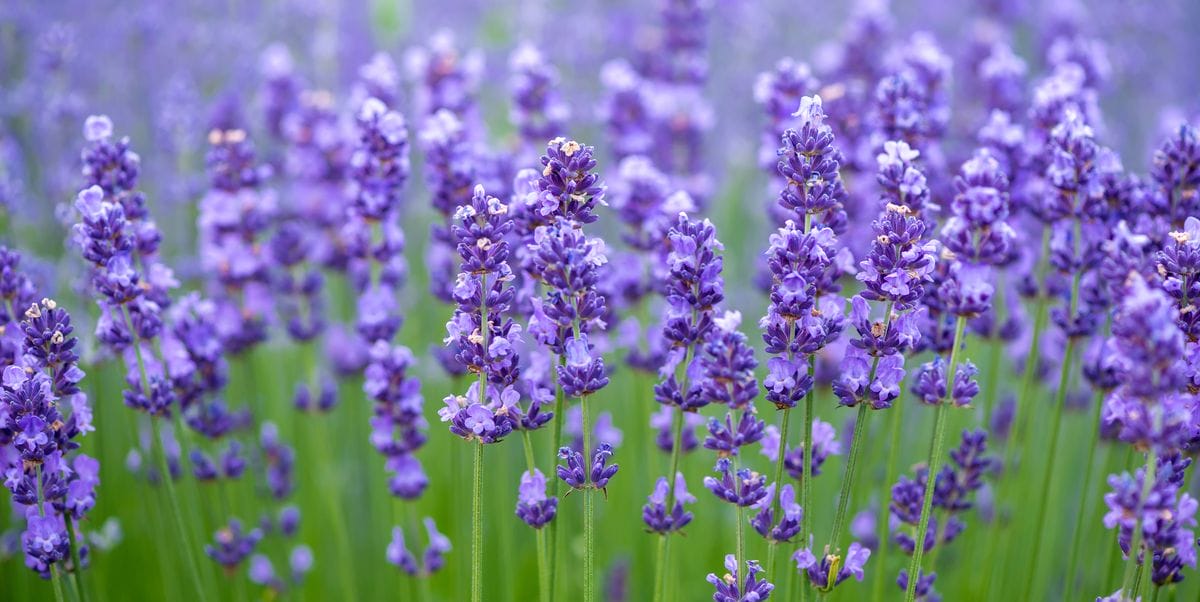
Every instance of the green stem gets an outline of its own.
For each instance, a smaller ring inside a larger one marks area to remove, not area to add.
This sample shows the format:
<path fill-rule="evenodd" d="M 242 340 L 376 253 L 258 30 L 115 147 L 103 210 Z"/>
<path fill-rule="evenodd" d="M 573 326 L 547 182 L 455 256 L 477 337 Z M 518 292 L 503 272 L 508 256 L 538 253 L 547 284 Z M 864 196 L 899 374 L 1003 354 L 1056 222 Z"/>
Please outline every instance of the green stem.
<path fill-rule="evenodd" d="M 967 318 L 959 316 L 956 322 L 955 330 L 947 373 L 946 390 L 945 396 L 936 408 L 933 438 L 931 443 L 926 482 L 923 497 L 922 510 L 914 538 L 915 548 L 908 572 L 909 579 L 905 598 L 906 602 L 913 602 L 921 564 L 925 550 L 925 536 L 931 515 L 934 485 L 940 468 L 943 451 L 947 418 L 947 408 L 955 381 L 958 364 L 960 346 Z"/>
<path fill-rule="evenodd" d="M 179 535 L 193 585 L 201 600 L 208 599 L 196 562 L 189 532 L 183 520 L 175 487 L 169 468 L 166 449 L 161 437 L 161 430 L 158 417 L 151 417 L 154 443 L 158 446 L 161 478 L 167 492 L 175 525 Z M 122 304 L 121 310 L 126 326 L 132 336 L 143 394 L 149 396 L 151 392 L 149 381 L 141 348 L 141 342 L 135 330 L 127 308 Z"/>
<path fill-rule="evenodd" d="M 315 414 L 308 418 L 317 422 L 318 433 L 314 438 L 320 458 L 318 463 L 321 481 L 326 489 L 322 497 L 326 501 L 331 520 L 338 552 L 339 572 L 344 594 L 350 599 L 357 599 L 355 578 L 352 561 L 353 556 L 345 513 L 342 508 L 342 488 L 338 486 L 337 472 L 331 470 L 336 463 L 336 455 L 330 446 L 330 436 L 327 422 L 332 417 Z"/>
<path fill-rule="evenodd" d="M 57 602 L 65 602 L 60 576 L 60 572 L 58 567 L 54 565 L 51 565 L 52 573 L 52 582 L 55 598 Z"/>
<path fill-rule="evenodd" d="M 656 564 L 653 591 L 653 602 L 661 602 L 662 598 L 662 585 L 664 569 L 666 563 L 667 547 L 667 542 L 668 538 L 667 534 L 659 534 L 656 555 Z"/>
<path fill-rule="evenodd" d="M 160 422 L 156 419 L 152 419 L 153 437 L 159 448 L 159 454 L 161 479 L 165 486 L 176 528 L 180 537 L 190 575 L 194 586 L 201 599 L 208 599 L 197 566 L 187 527 L 183 521 L 178 498 L 167 460 L 167 453 L 161 437 Z"/>
<path fill-rule="evenodd" d="M 837 549 L 845 522 L 858 457 L 862 447 L 862 442 L 865 435 L 869 404 L 861 401 L 853 429 L 852 441 L 843 478 L 830 541 L 825 553 L 831 553 Z M 894 305 L 894 300 L 886 303 L 882 332 L 886 333 L 890 327 Z M 805 466 L 810 464 L 811 450 L 812 426 L 811 419 L 807 421 Z M 868 384 L 874 381 L 880 357 L 877 355 L 873 357 L 867 380 Z M 806 413 L 810 402 L 806 401 Z M 810 367 L 814 360 L 810 356 Z M 805 514 L 809 513 L 806 507 Z"/>
<path fill-rule="evenodd" d="M 546 562 L 546 542 L 544 529 L 536 529 L 537 562 L 539 577 L 539 602 L 549 602 L 549 579 Z M 535 457 L 529 431 L 523 429 L 522 434 L 524 453 L 529 473 L 532 475 L 536 469 Z"/>
<path fill-rule="evenodd" d="M 781 422 L 779 443 L 777 447 L 777 457 L 773 481 L 776 485 L 776 490 L 773 496 L 772 507 L 778 515 L 778 494 L 781 487 L 785 461 L 786 444 L 788 437 L 790 412 L 792 408 L 783 408 Z M 775 576 L 776 572 L 775 561 L 778 543 L 772 539 L 768 539 L 767 569 L 769 575 Z M 806 541 L 806 519 L 802 514 L 800 537 L 802 541 Z M 805 484 L 802 479 L 801 485 L 801 499 L 803 505 L 803 495 Z"/>
<path fill-rule="evenodd" d="M 73 520 L 68 512 L 65 517 L 70 543 L 70 552 L 73 566 L 73 570 L 69 573 L 75 588 L 81 602 L 87 602 L 88 598 L 81 575 L 82 571 L 82 566 L 79 554 L 79 549 L 81 537 L 77 531 Z"/>
<path fill-rule="evenodd" d="M 746 559 L 744 530 L 745 518 L 745 508 L 738 503 L 735 507 L 735 565 L 741 582 L 740 577 L 745 574 L 745 557 Z M 735 476 L 740 468 L 740 457 L 734 456 L 735 463 L 734 468 Z"/>
<path fill-rule="evenodd" d="M 473 456 L 472 515 L 472 561 L 471 598 L 472 602 L 481 602 L 482 598 L 482 483 L 483 457 L 483 441 L 478 441 L 475 446 Z"/>
<path fill-rule="evenodd" d="M 1140 576 L 1136 574 L 1141 570 L 1142 564 L 1139 560 L 1141 548 L 1142 522 L 1142 505 L 1150 493 L 1156 479 L 1157 459 L 1157 452 L 1153 448 L 1147 453 L 1142 490 L 1139 499 L 1137 516 L 1130 543 L 1127 564 L 1122 582 L 1121 592 L 1129 599 L 1136 599 L 1136 590 L 1130 587 Z"/>
<path fill-rule="evenodd" d="M 594 485 L 590 481 L 590 471 L 585 476 L 588 480 L 584 493 L 584 530 L 585 548 L 584 577 L 584 602 L 591 602 L 595 601 L 594 580 L 595 551 L 594 532 Z M 589 459 L 591 452 L 591 441 L 589 409 L 587 401 L 588 396 L 584 395 L 580 398 L 581 408 L 585 466 L 590 466 Z"/>
<path fill-rule="evenodd" d="M 1099 427 L 1100 412 L 1103 405 L 1103 392 L 1098 390 L 1094 397 L 1091 417 L 1088 425 L 1089 431 L 1088 454 L 1082 487 L 1079 491 L 1079 506 L 1076 512 L 1076 518 L 1069 558 L 1065 587 L 1064 600 L 1071 600 L 1076 580 L 1076 571 L 1082 537 L 1084 522 L 1090 491 L 1092 475 L 1094 468 Z"/>
<path fill-rule="evenodd" d="M 558 524 L 562 521 L 561 517 L 549 522 L 547 535 L 549 550 L 547 560 L 549 576 L 549 591 L 552 599 L 556 594 L 558 558 L 559 545 Z M 551 432 L 552 436 L 551 448 L 553 453 L 557 454 L 561 444 L 564 412 L 564 393 L 561 386 L 555 385 L 555 401 Z M 562 500 L 562 480 L 557 478 L 552 478 L 553 486 L 553 494 L 556 499 Z M 560 366 L 564 364 L 565 358 L 559 357 L 556 362 Z"/>
<path fill-rule="evenodd" d="M 898 400 L 893 406 L 889 421 L 890 440 L 885 479 L 881 486 L 880 499 L 880 512 L 877 519 L 878 557 L 873 585 L 872 600 L 877 602 L 882 600 L 887 571 L 890 548 L 887 542 L 889 509 L 887 502 L 890 498 L 891 485 L 897 480 L 900 433 L 901 435 L 901 413 L 902 407 Z"/>
<path fill-rule="evenodd" d="M 1049 448 L 1046 456 L 1046 467 L 1038 497 L 1040 501 L 1034 534 L 1044 533 L 1046 515 L 1049 504 L 1051 482 L 1054 476 L 1063 411 L 1069 380 L 1074 351 L 1077 342 L 1076 338 L 1070 337 L 1067 343 L 1060 371 L 1059 386 L 1056 396 L 1051 425 Z M 1030 599 L 1036 581 L 1039 557 L 1044 545 L 1035 545 L 1029 555 L 1029 561 L 1025 575 L 1025 593 L 1022 599 Z"/>
<path fill-rule="evenodd" d="M 676 480 L 675 476 L 678 470 L 684 418 L 680 409 L 674 417 L 672 430 L 673 441 L 669 472 L 667 477 L 668 481 L 668 503 L 667 508 L 672 508 L 674 504 L 674 485 Z M 669 558 L 670 539 L 668 534 L 663 534 L 660 543 L 655 572 L 655 580 L 653 600 L 657 602 L 661 602 L 665 593 L 665 584 L 666 564 Z"/>

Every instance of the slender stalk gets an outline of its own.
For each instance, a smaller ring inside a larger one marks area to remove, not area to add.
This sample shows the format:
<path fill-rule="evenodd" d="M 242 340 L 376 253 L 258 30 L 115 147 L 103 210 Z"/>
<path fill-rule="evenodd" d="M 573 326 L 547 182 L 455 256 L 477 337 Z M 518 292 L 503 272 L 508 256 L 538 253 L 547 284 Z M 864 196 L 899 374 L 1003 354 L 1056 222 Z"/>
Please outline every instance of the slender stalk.
<path fill-rule="evenodd" d="M 1148 497 L 1156 479 L 1157 459 L 1157 453 L 1152 447 L 1146 456 L 1145 470 L 1141 495 L 1139 499 L 1137 516 L 1131 538 L 1127 563 L 1122 584 L 1121 591 L 1128 599 L 1135 599 L 1137 591 L 1130 587 L 1139 576 L 1135 574 L 1141 570 L 1142 564 L 1139 559 L 1142 535 L 1142 507 L 1144 500 Z"/>
<path fill-rule="evenodd" d="M 348 528 L 341 494 L 342 488 L 337 486 L 337 473 L 333 470 L 336 464 L 336 454 L 330 446 L 331 437 L 328 422 L 333 417 L 313 412 L 309 418 L 317 431 L 309 437 L 316 442 L 319 472 L 319 480 L 327 490 L 322 497 L 326 503 L 334 532 L 335 541 L 338 550 L 339 574 L 342 584 L 343 593 L 353 599 L 357 597 L 352 560 L 352 554 Z M 305 343 L 304 349 L 307 366 L 309 388 L 313 401 L 318 400 L 320 386 L 317 368 L 319 352 L 316 340 Z"/>
<path fill-rule="evenodd" d="M 552 598 L 556 595 L 558 556 L 559 546 L 558 527 L 561 517 L 549 522 L 547 537 L 549 545 L 549 551 L 547 559 L 549 578 L 549 591 Z M 556 382 L 554 413 L 551 430 L 552 439 L 551 444 L 552 452 L 557 454 L 562 438 L 564 410 L 564 394 L 562 388 Z M 562 500 L 562 483 L 561 479 L 551 477 L 553 484 L 553 494 L 557 499 Z M 557 362 L 560 366 L 564 364 L 566 358 L 558 357 Z"/>
<path fill-rule="evenodd" d="M 801 519 L 801 537 L 802 545 L 807 545 L 812 534 L 811 517 L 810 513 L 812 492 L 812 456 L 814 452 L 813 440 L 814 404 L 815 394 L 811 389 L 805 396 L 804 400 L 805 408 L 805 421 L 803 445 L 805 449 L 802 464 L 802 476 L 800 487 L 803 512 Z M 808 596 L 808 587 L 807 572 L 800 580 L 800 599 L 805 602 Z M 809 356 L 808 361 L 809 374 L 815 378 L 815 370 L 816 358 L 815 354 Z"/>
<path fill-rule="evenodd" d="M 779 443 L 777 447 L 777 457 L 773 481 L 776 485 L 776 490 L 773 495 L 772 508 L 778 513 L 778 493 L 781 486 L 785 460 L 786 443 L 788 439 L 789 421 L 791 408 L 782 408 L 782 413 Z M 772 539 L 768 539 L 767 569 L 771 575 L 775 575 L 775 562 L 778 543 Z M 802 523 L 800 535 L 801 541 L 806 541 L 806 517 L 802 515 Z M 801 484 L 801 499 L 803 505 L 804 480 Z"/>
<path fill-rule="evenodd" d="M 674 418 L 672 449 L 670 467 L 667 477 L 668 481 L 668 493 L 665 506 L 668 510 L 674 507 L 675 501 L 675 485 L 681 453 L 682 434 L 684 424 L 683 409 L 679 407 L 679 411 Z M 689 380 L 687 376 L 687 368 L 691 363 L 693 355 L 693 349 L 689 347 L 685 352 L 684 359 L 676 369 L 678 374 L 681 366 L 683 371 L 680 381 L 680 391 L 687 391 L 689 386 Z M 656 570 L 656 582 L 655 601 L 661 601 L 666 592 L 663 580 L 665 573 L 665 565 L 660 565 Z M 664 563 L 669 561 L 671 543 L 669 537 L 665 543 L 666 549 L 663 558 Z M 693 320 L 696 320 L 696 313 L 693 309 Z M 662 591 L 658 590 L 660 582 L 663 587 Z"/>
<path fill-rule="evenodd" d="M 151 417 L 154 443 L 158 446 L 161 475 L 161 479 L 167 492 L 175 525 L 179 535 L 193 585 L 201 599 L 208 599 L 205 587 L 200 575 L 189 533 L 183 520 L 177 495 L 169 467 L 166 448 L 162 440 L 159 420 L 155 417 Z M 143 394 L 149 396 L 151 391 L 140 341 L 126 307 L 122 304 L 121 309 L 125 322 L 133 341 Z"/>
<path fill-rule="evenodd" d="M 658 537 L 657 552 L 656 550 L 655 579 L 653 589 L 653 598 L 654 602 L 660 602 L 662 599 L 662 582 L 664 569 L 666 562 L 667 548 L 666 550 L 667 535 L 663 534 Z"/>
<path fill-rule="evenodd" d="M 667 509 L 674 508 L 674 491 L 675 475 L 678 470 L 683 424 L 682 410 L 679 410 L 674 417 L 672 430 L 673 436 L 673 442 L 669 473 L 668 474 L 668 486 Z M 669 558 L 670 539 L 668 534 L 663 534 L 660 541 L 655 572 L 655 580 L 653 601 L 660 602 L 664 599 L 666 564 Z"/>
<path fill-rule="evenodd" d="M 585 471 L 585 477 L 588 481 L 584 493 L 584 535 L 585 543 L 584 582 L 584 602 L 591 602 L 595 601 L 594 580 L 595 548 L 594 533 L 594 484 L 590 482 L 590 471 Z M 580 398 L 581 406 L 585 467 L 590 466 L 588 462 L 591 451 L 591 439 L 589 410 L 587 400 L 589 396 L 585 395 Z"/>
<path fill-rule="evenodd" d="M 482 598 L 482 483 L 483 457 L 483 442 L 479 440 L 474 447 L 473 460 L 472 505 L 472 561 L 471 598 L 472 602 L 481 602 Z"/>
<path fill-rule="evenodd" d="M 69 574 L 79 598 L 80 602 L 87 602 L 88 598 L 81 574 L 82 570 L 82 566 L 79 554 L 79 547 L 81 538 L 69 513 L 65 513 L 65 520 L 69 536 L 70 544 L 70 552 L 73 566 L 73 570 Z"/>
<path fill-rule="evenodd" d="M 880 495 L 880 514 L 877 520 L 877 532 L 879 560 L 877 562 L 873 586 L 872 600 L 877 602 L 882 600 L 885 577 L 887 571 L 890 549 L 887 541 L 889 509 L 886 501 L 890 498 L 891 487 L 897 478 L 898 466 L 898 453 L 901 428 L 901 405 L 897 402 L 893 407 L 889 421 L 890 441 L 888 449 L 886 475 L 885 480 L 882 484 Z"/>
<path fill-rule="evenodd" d="M 1040 501 L 1035 535 L 1043 532 L 1050 493 L 1050 488 L 1056 465 L 1057 449 L 1070 373 L 1072 368 L 1074 351 L 1078 343 L 1078 337 L 1069 336 L 1060 369 L 1060 375 L 1052 419 L 1050 444 L 1046 469 L 1039 495 Z M 1037 563 L 1043 546 L 1039 545 L 1033 548 L 1027 570 L 1025 582 L 1025 600 L 1033 591 L 1033 585 L 1037 580 Z M 1072 284 L 1068 301 L 1068 319 L 1073 320 L 1077 312 L 1082 271 L 1076 271 L 1072 279 Z M 1077 218 L 1073 224 L 1073 255 L 1078 256 L 1080 252 L 1081 224 Z"/>
<path fill-rule="evenodd" d="M 52 579 L 51 579 L 55 596 L 56 602 L 65 602 L 60 576 L 60 569 L 55 565 L 51 565 Z"/>
<path fill-rule="evenodd" d="M 1045 471 L 1038 496 L 1040 500 L 1036 523 L 1035 534 L 1043 533 L 1049 500 L 1049 491 L 1055 472 L 1058 442 L 1060 437 L 1061 425 L 1066 392 L 1069 385 L 1070 369 L 1077 340 L 1072 336 L 1067 343 L 1060 371 L 1059 387 L 1056 396 L 1051 425 L 1050 439 Z M 1037 574 L 1038 562 L 1043 545 L 1035 545 L 1030 554 L 1026 572 L 1024 600 L 1029 598 L 1032 593 Z"/>
<path fill-rule="evenodd" d="M 932 509 L 933 491 L 942 458 L 947 418 L 947 407 L 956 377 L 961 342 L 967 318 L 958 316 L 956 323 L 950 358 L 947 372 L 946 393 L 936 409 L 933 438 L 931 443 L 926 482 L 923 497 L 922 509 L 915 537 L 915 548 L 908 572 L 908 585 L 905 598 L 906 602 L 913 602 L 921 564 L 925 549 L 925 538 Z"/>
<path fill-rule="evenodd" d="M 744 574 L 746 553 L 745 550 L 745 510 L 743 506 L 735 503 L 735 555 L 737 571 L 739 576 Z M 740 469 L 740 458 L 734 455 L 735 467 L 735 475 Z"/>
<path fill-rule="evenodd" d="M 845 522 L 858 457 L 862 447 L 862 442 L 865 435 L 869 404 L 865 402 L 860 402 L 856 419 L 853 429 L 852 441 L 840 490 L 839 499 L 828 550 L 834 550 L 839 542 Z M 894 301 L 889 301 L 886 306 L 882 330 L 885 334 L 890 326 L 894 305 Z M 867 380 L 869 384 L 874 380 L 880 358 L 877 355 L 873 357 Z M 806 452 L 805 465 L 810 465 L 811 445 L 806 441 L 809 448 Z M 807 426 L 807 438 L 811 441 L 812 433 L 812 425 L 810 420 Z M 806 412 L 808 408 L 808 402 L 806 402 Z"/>
<path fill-rule="evenodd" d="M 1079 491 L 1079 506 L 1076 512 L 1076 518 L 1069 555 L 1068 568 L 1065 585 L 1064 600 L 1071 600 L 1076 580 L 1076 572 L 1087 504 L 1090 497 L 1090 489 L 1096 454 L 1096 450 L 1099 431 L 1099 418 L 1101 409 L 1103 405 L 1103 391 L 1097 391 L 1094 396 L 1092 412 L 1089 424 L 1089 440 L 1087 446 L 1088 454 L 1082 487 Z"/>
<path fill-rule="evenodd" d="M 539 579 L 539 602 L 549 602 L 549 577 L 546 562 L 546 541 L 544 529 L 535 529 L 536 538 L 537 560 Z M 535 458 L 530 434 L 528 430 L 522 430 L 524 452 L 529 472 L 532 474 L 536 469 Z"/>

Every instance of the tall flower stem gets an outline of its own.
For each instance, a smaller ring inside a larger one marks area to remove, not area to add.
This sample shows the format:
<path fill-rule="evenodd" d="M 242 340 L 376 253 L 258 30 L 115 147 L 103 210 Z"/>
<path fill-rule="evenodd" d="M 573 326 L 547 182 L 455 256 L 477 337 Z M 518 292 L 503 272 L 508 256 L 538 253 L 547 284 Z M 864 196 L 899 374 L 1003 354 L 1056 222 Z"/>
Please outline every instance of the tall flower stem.
<path fill-rule="evenodd" d="M 1142 488 L 1138 503 L 1138 509 L 1129 547 L 1128 559 L 1122 582 L 1121 592 L 1127 599 L 1136 599 L 1138 593 L 1130 586 L 1136 583 L 1136 574 L 1142 570 L 1142 562 L 1139 562 L 1142 534 L 1142 508 L 1153 487 L 1156 479 L 1157 461 L 1157 451 L 1152 447 L 1147 454 Z M 1161 421 L 1160 417 L 1156 415 L 1155 420 L 1156 425 Z M 1149 561 L 1149 556 L 1145 559 Z"/>
<path fill-rule="evenodd" d="M 558 524 L 563 519 L 559 518 L 551 521 L 547 527 L 548 532 L 546 536 L 548 540 L 549 551 L 547 559 L 549 578 L 548 589 L 552 598 L 556 595 L 558 556 L 559 549 Z M 555 395 L 554 414 L 551 429 L 551 449 L 556 454 L 561 444 L 562 436 L 564 409 L 564 393 L 562 387 L 555 384 Z M 561 501 L 561 479 L 553 478 L 553 495 Z M 561 366 L 565 363 L 565 358 L 559 356 L 556 363 Z"/>
<path fill-rule="evenodd" d="M 482 484 L 483 458 L 483 442 L 479 440 L 474 447 L 473 458 L 472 505 L 472 561 L 471 598 L 472 602 L 481 602 L 482 598 Z"/>
<path fill-rule="evenodd" d="M 858 404 L 858 410 L 853 430 L 853 435 L 841 488 L 829 545 L 830 551 L 838 545 L 845 522 L 858 457 L 862 447 L 862 442 L 865 435 L 868 416 L 869 404 L 864 401 Z M 890 325 L 894 303 L 890 300 L 886 306 L 882 332 L 886 333 Z M 868 384 L 873 382 L 876 374 L 880 357 L 877 355 L 873 357 L 867 380 Z M 807 437 L 811 438 L 812 423 L 809 419 Z M 805 465 L 809 464 L 808 452 L 806 450 Z M 806 411 L 811 403 L 806 400 Z"/>
<path fill-rule="evenodd" d="M 946 394 L 936 408 L 934 430 L 927 467 L 927 475 L 923 497 L 922 510 L 914 538 L 915 548 L 908 572 L 909 578 L 905 598 L 906 602 L 913 602 L 920 568 L 925 549 L 925 538 L 932 510 L 933 490 L 940 467 L 943 453 L 949 398 L 952 393 L 958 365 L 961 340 L 966 323 L 966 317 L 960 315 L 956 321 L 955 329 L 947 372 Z"/>
<path fill-rule="evenodd" d="M 73 584 L 74 588 L 78 595 L 80 602 L 87 602 L 88 598 L 81 576 L 82 567 L 79 555 L 79 547 L 81 540 L 80 534 L 76 529 L 72 518 L 68 512 L 65 517 L 65 521 L 69 535 L 70 547 L 70 553 L 72 561 L 73 569 L 69 574 Z"/>
<path fill-rule="evenodd" d="M 584 537 L 585 541 L 584 582 L 584 602 L 591 602 L 595 601 L 594 580 L 595 549 L 594 532 L 594 484 L 590 482 L 590 470 L 587 476 L 588 482 L 584 492 Z M 586 460 L 591 454 L 591 441 L 589 409 L 587 401 L 589 396 L 585 395 L 580 398 L 581 404 L 584 456 Z"/>
<path fill-rule="evenodd" d="M 884 584 L 890 547 L 887 542 L 889 509 L 886 502 L 890 497 L 890 488 L 897 478 L 898 466 L 898 453 L 901 430 L 901 406 L 898 398 L 893 407 L 889 421 L 890 442 L 885 479 L 881 486 L 880 497 L 880 514 L 877 519 L 878 549 L 879 558 L 873 584 L 872 600 L 877 602 L 883 599 Z"/>
<path fill-rule="evenodd" d="M 341 488 L 337 486 L 336 471 L 332 470 L 336 462 L 336 455 L 330 446 L 330 442 L 333 438 L 328 431 L 328 421 L 332 416 L 311 415 L 309 420 L 316 423 L 316 435 L 311 437 L 317 444 L 317 451 L 320 457 L 318 464 L 320 481 L 326 489 L 326 494 L 322 496 L 326 502 L 339 552 L 339 571 L 343 593 L 353 599 L 357 596 L 352 561 L 351 547 L 345 513 L 342 508 Z M 316 369 L 318 353 L 316 342 L 306 344 L 310 389 L 316 396 L 318 386 Z"/>
<path fill-rule="evenodd" d="M 670 465 L 670 470 L 668 474 L 668 509 L 674 506 L 674 476 L 678 469 L 683 426 L 684 422 L 681 408 L 675 415 L 672 428 L 673 442 Z M 668 563 L 670 550 L 670 539 L 668 534 L 661 534 L 657 555 L 653 601 L 660 602 L 664 599 L 666 564 Z"/>
<path fill-rule="evenodd" d="M 189 573 L 200 599 L 208 599 L 205 587 L 200 575 L 189 531 L 183 520 L 180 506 L 168 463 L 166 447 L 162 440 L 160 422 L 156 417 L 152 417 L 153 440 L 158 449 L 161 477 L 171 508 L 172 515 L 184 552 L 185 560 L 188 566 Z M 141 341 L 137 335 L 126 307 L 122 304 L 121 309 L 126 325 L 132 337 L 139 371 L 140 383 L 144 394 L 148 396 L 152 393 L 141 348 Z"/>
<path fill-rule="evenodd" d="M 1051 435 L 1044 477 L 1037 497 L 1041 499 L 1034 533 L 1038 534 L 1043 532 L 1050 495 L 1050 488 L 1055 471 L 1058 444 L 1067 390 L 1070 383 L 1070 375 L 1074 358 L 1074 353 L 1079 341 L 1078 337 L 1069 335 L 1060 368 L 1060 373 L 1051 426 Z M 1038 561 L 1043 546 L 1035 546 L 1029 556 L 1025 582 L 1025 599 L 1029 599 L 1029 595 L 1033 593 L 1033 585 L 1036 581 Z M 1078 269 L 1073 276 L 1068 305 L 1068 322 L 1074 319 L 1078 308 L 1081 277 L 1081 273 Z M 1078 256 L 1080 252 L 1081 224 L 1075 219 L 1073 226 L 1073 255 Z"/>
<path fill-rule="evenodd" d="M 549 591 L 549 579 L 546 561 L 546 529 L 536 529 L 536 548 L 539 577 L 539 602 L 549 602 L 550 598 Z M 530 475 L 536 470 L 536 466 L 531 437 L 528 430 L 522 430 L 523 445 L 525 457 Z"/>
<path fill-rule="evenodd" d="M 1089 424 L 1088 456 L 1084 473 L 1084 479 L 1082 487 L 1079 491 L 1079 506 L 1076 511 L 1076 518 L 1069 557 L 1064 596 L 1064 600 L 1071 600 L 1076 580 L 1076 571 L 1087 505 L 1095 462 L 1099 431 L 1099 423 L 1100 415 L 1103 404 L 1103 392 L 1098 390 L 1093 398 L 1093 408 Z"/>
<path fill-rule="evenodd" d="M 1014 465 L 1014 458 L 1017 450 L 1022 444 L 1029 418 L 1029 409 L 1022 407 L 1031 398 L 1036 380 L 1037 367 L 1041 356 L 1041 335 L 1045 328 L 1048 317 L 1048 301 L 1045 291 L 1046 272 L 1045 258 L 1049 253 L 1050 228 L 1043 228 L 1042 246 L 1037 271 L 1038 286 L 1034 303 L 1034 321 L 1029 351 L 1027 355 L 1016 405 L 1016 415 L 1005 456 L 1003 466 L 1010 470 Z"/>
<path fill-rule="evenodd" d="M 735 504 L 735 559 L 738 567 L 744 567 L 746 555 L 745 548 L 745 508 L 740 504 Z M 739 469 L 740 459 L 738 456 L 734 456 L 735 462 L 735 475 Z M 777 489 L 780 486 L 776 484 Z"/>
<path fill-rule="evenodd" d="M 52 584 L 56 601 L 57 602 L 64 602 L 64 597 L 59 568 L 57 566 L 51 565 L 52 573 Z"/>
<path fill-rule="evenodd" d="M 785 459 L 786 443 L 788 439 L 789 423 L 791 408 L 783 408 L 781 422 L 779 443 L 773 481 L 778 489 L 782 481 Z M 778 542 L 769 539 L 768 543 L 767 568 L 771 575 L 775 574 L 775 562 Z M 806 541 L 804 538 L 806 533 L 804 516 L 802 514 L 802 526 L 800 536 L 802 541 Z M 772 508 L 778 508 L 777 490 L 772 501 Z M 803 493 L 805 484 L 802 479 L 801 486 L 801 497 L 803 505 Z"/>
<path fill-rule="evenodd" d="M 1066 392 L 1069 385 L 1070 369 L 1077 340 L 1072 336 L 1067 343 L 1060 372 L 1059 387 L 1056 395 L 1051 424 L 1049 447 L 1046 457 L 1046 467 L 1039 492 L 1040 502 L 1034 534 L 1043 532 L 1050 495 L 1050 488 L 1055 472 L 1057 447 L 1060 436 L 1062 418 Z M 1046 546 L 1035 546 L 1029 555 L 1025 583 L 1025 600 L 1032 593 L 1041 549 Z"/>

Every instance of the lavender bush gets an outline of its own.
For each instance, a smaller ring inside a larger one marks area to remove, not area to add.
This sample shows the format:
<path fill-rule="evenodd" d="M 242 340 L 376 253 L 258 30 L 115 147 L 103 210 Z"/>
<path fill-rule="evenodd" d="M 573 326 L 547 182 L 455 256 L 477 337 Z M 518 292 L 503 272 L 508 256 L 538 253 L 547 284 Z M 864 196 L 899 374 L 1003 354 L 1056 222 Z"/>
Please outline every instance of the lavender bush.
<path fill-rule="evenodd" d="M 9 502 L 0 505 L 0 599 L 77 601 L 141 599 L 552 600 L 1196 600 L 1198 487 L 1193 466 L 1200 443 L 1200 75 L 1190 67 L 1200 15 L 1190 3 L 859 1 L 825 6 L 685 0 L 556 3 L 447 2 L 112 3 L 71 1 L 0 6 L 0 468 Z"/>

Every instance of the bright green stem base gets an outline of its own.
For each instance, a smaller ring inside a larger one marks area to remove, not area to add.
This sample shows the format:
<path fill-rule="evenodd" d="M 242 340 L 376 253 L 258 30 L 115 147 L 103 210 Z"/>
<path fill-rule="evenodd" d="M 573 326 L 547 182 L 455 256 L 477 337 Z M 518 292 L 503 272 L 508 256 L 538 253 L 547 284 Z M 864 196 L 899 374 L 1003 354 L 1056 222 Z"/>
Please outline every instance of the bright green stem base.
<path fill-rule="evenodd" d="M 908 571 L 909 579 L 905 598 L 907 602 L 913 602 L 920 569 L 925 550 L 925 535 L 927 531 L 932 509 L 933 490 L 940 467 L 943 453 L 949 398 L 953 390 L 958 364 L 960 349 L 966 318 L 960 316 L 957 320 L 947 372 L 946 396 L 936 408 L 934 430 L 928 462 L 928 469 L 921 513 L 915 538 L 916 545 Z"/>

